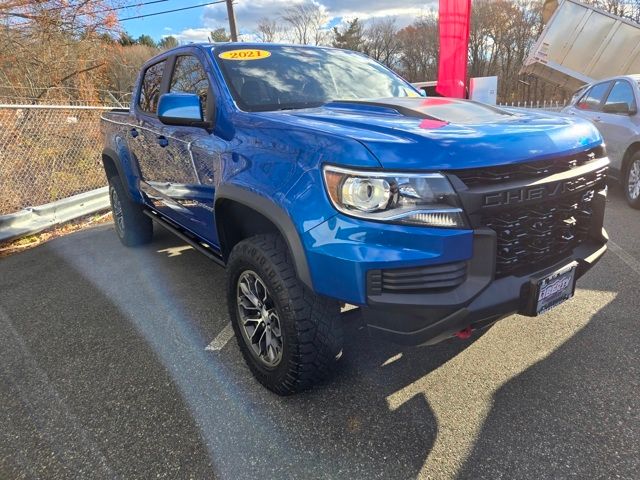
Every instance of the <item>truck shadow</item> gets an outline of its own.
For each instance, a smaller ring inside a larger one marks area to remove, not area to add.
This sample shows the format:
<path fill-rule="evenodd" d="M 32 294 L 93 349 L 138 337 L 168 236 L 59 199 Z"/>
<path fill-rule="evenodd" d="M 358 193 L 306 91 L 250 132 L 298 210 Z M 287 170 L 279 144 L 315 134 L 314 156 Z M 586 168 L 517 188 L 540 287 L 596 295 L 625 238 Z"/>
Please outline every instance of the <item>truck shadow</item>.
<path fill-rule="evenodd" d="M 626 281 L 619 274 L 622 269 L 607 269 L 607 278 L 603 280 L 604 268 L 599 268 L 599 283 L 591 275 L 585 286 L 605 285 L 617 294 L 614 300 L 598 311 L 583 328 L 545 358 L 504 384 L 493 396 L 492 408 L 477 436 L 474 447 L 459 473 L 459 478 L 515 478 L 524 479 L 557 478 L 637 478 L 640 471 L 640 360 L 640 334 L 638 328 L 638 302 L 637 277 Z M 606 262 L 611 266 L 613 255 L 609 253 Z"/>

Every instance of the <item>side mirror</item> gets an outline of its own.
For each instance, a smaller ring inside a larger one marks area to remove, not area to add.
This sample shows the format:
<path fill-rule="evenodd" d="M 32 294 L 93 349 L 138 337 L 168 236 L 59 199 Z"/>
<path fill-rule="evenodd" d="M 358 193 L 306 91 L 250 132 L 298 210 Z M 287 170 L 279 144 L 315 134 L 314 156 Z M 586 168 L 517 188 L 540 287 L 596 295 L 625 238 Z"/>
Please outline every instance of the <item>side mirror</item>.
<path fill-rule="evenodd" d="M 203 114 L 200 99 L 198 95 L 186 93 L 167 93 L 160 96 L 157 109 L 158 119 L 163 123 L 169 125 L 198 127 L 205 128 L 211 128 L 211 122 L 205 120 Z"/>
<path fill-rule="evenodd" d="M 605 113 L 622 114 L 629 115 L 633 113 L 629 107 L 628 103 L 624 102 L 620 102 L 618 103 L 614 103 L 604 104 L 601 110 Z"/>

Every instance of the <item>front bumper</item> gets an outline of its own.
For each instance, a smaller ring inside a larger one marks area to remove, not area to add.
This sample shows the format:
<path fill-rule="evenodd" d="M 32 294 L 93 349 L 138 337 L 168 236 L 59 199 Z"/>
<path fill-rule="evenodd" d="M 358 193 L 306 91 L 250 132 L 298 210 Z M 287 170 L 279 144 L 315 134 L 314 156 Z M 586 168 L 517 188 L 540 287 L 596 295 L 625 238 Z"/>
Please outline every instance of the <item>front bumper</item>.
<path fill-rule="evenodd" d="M 525 271 L 515 270 L 510 274 L 504 270 L 498 276 L 496 251 L 503 249 L 506 243 L 498 243 L 496 231 L 492 228 L 480 227 L 473 231 L 473 255 L 468 261 L 467 278 L 455 288 L 419 294 L 406 294 L 388 293 L 391 289 L 379 289 L 373 292 L 368 291 L 367 306 L 363 308 L 364 318 L 372 333 L 398 343 L 415 345 L 437 343 L 468 327 L 481 328 L 513 313 L 529 314 L 532 310 L 532 291 L 539 280 L 574 262 L 576 266 L 576 279 L 583 275 L 605 254 L 608 238 L 603 226 L 606 192 L 603 175 L 587 171 L 576 177 L 567 177 L 564 181 L 575 182 L 572 192 L 589 197 L 590 218 L 584 239 L 570 250 L 562 251 L 555 260 L 546 254 L 533 263 L 524 263 Z M 467 213 L 482 212 L 486 207 L 480 200 L 496 197 L 494 193 L 484 190 L 480 194 L 466 190 L 461 195 Z M 604 161 L 596 161 L 585 167 L 599 172 Z M 552 208 L 552 202 L 547 200 L 543 208 Z M 562 205 L 562 199 L 551 201 L 556 205 Z M 518 201 L 526 196 L 521 194 Z M 505 195 L 498 190 L 498 195 Z"/>
<path fill-rule="evenodd" d="M 515 313 L 527 314 L 528 293 L 533 282 L 550 274 L 573 261 L 577 262 L 576 278 L 583 276 L 605 254 L 607 235 L 603 228 L 601 241 L 591 239 L 575 248 L 571 256 L 554 265 L 525 276 L 510 276 L 495 280 L 485 276 L 490 268 L 489 262 L 484 261 L 482 253 L 490 240 L 490 235 L 479 234 L 474 243 L 474 255 L 468 280 L 452 293 L 423 295 L 418 298 L 386 298 L 370 299 L 369 305 L 362 309 L 365 321 L 373 335 L 397 343 L 409 345 L 434 344 L 451 337 L 468 326 L 475 329 L 485 327 L 506 316 Z"/>

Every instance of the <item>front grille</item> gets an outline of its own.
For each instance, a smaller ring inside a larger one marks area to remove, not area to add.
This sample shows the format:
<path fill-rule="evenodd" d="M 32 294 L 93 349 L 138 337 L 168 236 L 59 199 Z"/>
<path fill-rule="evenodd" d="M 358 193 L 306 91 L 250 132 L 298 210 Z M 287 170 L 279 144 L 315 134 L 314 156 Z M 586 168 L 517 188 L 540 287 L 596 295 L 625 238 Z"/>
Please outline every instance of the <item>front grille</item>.
<path fill-rule="evenodd" d="M 445 291 L 456 287 L 465 281 L 467 274 L 467 262 L 456 262 L 445 264 L 412 268 L 396 269 L 372 270 L 368 272 L 368 289 L 370 294 L 375 295 L 383 293 L 423 293 Z"/>
<path fill-rule="evenodd" d="M 480 186 L 490 186 L 512 181 L 523 180 L 532 180 L 567 171 L 582 165 L 594 159 L 604 157 L 604 147 L 599 146 L 573 155 L 544 160 L 486 168 L 451 171 L 469 188 Z"/>
<path fill-rule="evenodd" d="M 497 232 L 496 278 L 539 269 L 549 266 L 565 257 L 577 246 L 587 238 L 590 229 L 593 212 L 592 204 L 596 188 L 567 195 L 558 199 L 486 214 L 481 217 L 481 224 Z"/>

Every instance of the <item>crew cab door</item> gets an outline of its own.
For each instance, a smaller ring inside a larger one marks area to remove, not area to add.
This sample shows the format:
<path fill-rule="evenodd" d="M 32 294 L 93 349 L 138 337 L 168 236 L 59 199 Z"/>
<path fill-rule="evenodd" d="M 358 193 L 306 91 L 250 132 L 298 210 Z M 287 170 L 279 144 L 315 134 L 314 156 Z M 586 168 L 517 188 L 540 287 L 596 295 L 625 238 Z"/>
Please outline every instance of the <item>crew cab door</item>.
<path fill-rule="evenodd" d="M 137 123 L 130 128 L 129 148 L 134 154 L 139 166 L 141 175 L 140 188 L 146 195 L 151 207 L 169 217 L 173 217 L 173 210 L 170 204 L 170 199 L 164 192 L 170 188 L 172 182 L 179 180 L 185 181 L 185 175 L 167 161 L 167 139 L 163 137 L 161 131 L 162 125 L 157 116 L 157 108 L 160 96 L 166 89 L 170 67 L 169 59 L 164 59 L 146 68 L 143 74 L 140 85 L 138 97 L 134 105 Z"/>
<path fill-rule="evenodd" d="M 152 115 L 142 112 L 140 126 L 143 139 L 138 157 L 142 175 L 141 188 L 146 194 L 154 208 L 184 228 L 193 232 L 214 246 L 218 245 L 213 211 L 215 167 L 217 159 L 225 143 L 203 128 L 165 125 L 158 120 L 155 109 Z M 163 79 L 157 95 L 169 92 L 180 92 L 193 93 L 200 96 L 204 111 L 211 119 L 216 106 L 211 87 L 211 81 L 200 60 L 194 52 L 176 55 L 167 59 L 163 71 Z M 141 93 L 140 109 L 146 107 L 143 94 L 148 76 L 145 72 Z M 153 105 L 157 111 L 157 100 Z"/>

